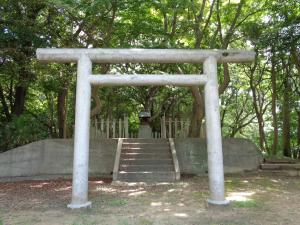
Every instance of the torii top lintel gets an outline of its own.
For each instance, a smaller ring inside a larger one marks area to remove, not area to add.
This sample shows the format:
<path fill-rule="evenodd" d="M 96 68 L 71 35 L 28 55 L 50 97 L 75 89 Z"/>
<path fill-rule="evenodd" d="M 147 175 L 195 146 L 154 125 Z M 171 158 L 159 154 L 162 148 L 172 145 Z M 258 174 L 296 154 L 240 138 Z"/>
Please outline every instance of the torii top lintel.
<path fill-rule="evenodd" d="M 57 62 L 64 63 L 77 62 L 82 55 L 86 55 L 90 58 L 92 62 L 99 63 L 199 63 L 204 62 L 207 57 L 212 56 L 216 58 L 218 63 L 246 63 L 254 61 L 255 55 L 254 51 L 238 50 L 209 50 L 187 49 L 123 49 L 93 48 L 89 49 L 83 48 L 39 48 L 37 51 L 37 56 L 38 60 L 46 62 Z"/>

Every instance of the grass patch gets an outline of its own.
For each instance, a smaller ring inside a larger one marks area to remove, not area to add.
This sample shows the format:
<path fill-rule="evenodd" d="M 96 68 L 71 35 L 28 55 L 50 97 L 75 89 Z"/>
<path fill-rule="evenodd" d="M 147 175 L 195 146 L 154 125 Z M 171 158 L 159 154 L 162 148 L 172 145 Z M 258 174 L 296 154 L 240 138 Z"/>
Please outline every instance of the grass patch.
<path fill-rule="evenodd" d="M 149 205 L 151 203 L 151 199 L 148 198 L 143 196 L 138 196 L 134 198 L 134 203 L 136 203 L 142 205 Z"/>
<path fill-rule="evenodd" d="M 80 222 L 75 222 L 71 225 L 97 225 L 97 223 L 95 222 L 82 221 Z"/>
<path fill-rule="evenodd" d="M 1 218 L 0 220 L 0 225 L 4 225 L 4 224 Z"/>
<path fill-rule="evenodd" d="M 81 215 L 80 217 L 76 219 L 76 221 L 71 224 L 74 225 L 95 225 L 100 224 L 95 221 L 92 221 L 86 216 Z"/>
<path fill-rule="evenodd" d="M 138 224 L 143 225 L 152 225 L 155 223 L 145 218 L 141 218 L 143 219 L 140 219 Z"/>
<path fill-rule="evenodd" d="M 247 200 L 245 201 L 232 201 L 232 203 L 231 203 L 233 207 L 240 208 L 255 208 L 259 206 L 255 200 Z"/>
<path fill-rule="evenodd" d="M 254 181 L 255 183 L 265 188 L 272 188 L 274 187 L 274 183 L 269 179 L 271 178 L 265 178 L 261 179 L 258 179 Z"/>
<path fill-rule="evenodd" d="M 121 206 L 129 204 L 128 203 L 126 200 L 122 199 L 114 199 L 110 201 L 109 204 L 111 206 Z"/>
<path fill-rule="evenodd" d="M 300 181 L 295 181 L 294 184 L 294 186 L 298 189 L 300 189 Z M 288 183 L 291 184 L 291 182 Z"/>
<path fill-rule="evenodd" d="M 236 188 L 240 188 L 245 187 L 245 183 L 243 183 L 243 181 L 241 179 L 237 178 L 234 178 L 230 179 L 226 179 L 225 186 L 226 184 L 226 188 L 228 191 L 232 191 L 236 189 Z"/>
<path fill-rule="evenodd" d="M 193 198 L 200 199 L 200 200 L 205 199 L 210 195 L 206 192 L 200 192 L 196 191 L 198 192 L 192 192 L 192 194 Z"/>
<path fill-rule="evenodd" d="M 118 225 L 130 225 L 130 222 L 126 219 L 122 218 L 117 224 Z"/>
<path fill-rule="evenodd" d="M 42 222 L 41 218 L 28 216 L 28 217 L 25 216 L 21 218 L 19 217 L 13 216 L 13 214 L 10 218 L 12 221 L 8 224 L 21 225 L 27 225 L 40 224 L 41 220 Z M 6 223 L 4 223 L 0 218 L 0 225 L 6 225 Z"/>

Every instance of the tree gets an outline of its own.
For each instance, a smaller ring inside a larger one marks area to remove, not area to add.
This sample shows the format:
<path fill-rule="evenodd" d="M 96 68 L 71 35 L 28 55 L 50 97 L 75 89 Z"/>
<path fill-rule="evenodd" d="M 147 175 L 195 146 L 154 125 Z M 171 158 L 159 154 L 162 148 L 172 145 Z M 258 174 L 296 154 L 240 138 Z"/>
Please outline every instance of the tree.
<path fill-rule="evenodd" d="M 46 137 L 72 137 L 74 121 L 74 110 L 76 86 L 76 65 L 43 65 L 35 60 L 35 52 L 37 47 L 71 47 L 148 48 L 177 48 L 198 49 L 223 48 L 254 49 L 257 54 L 255 62 L 251 65 L 220 65 L 218 69 L 219 79 L 219 92 L 221 100 L 221 122 L 224 136 L 249 138 L 259 145 L 261 150 L 269 154 L 295 157 L 294 150 L 300 146 L 300 112 L 299 108 L 300 70 L 299 24 L 300 12 L 300 3 L 296 0 L 290 0 L 283 2 L 271 0 L 256 1 L 198 0 L 187 1 L 181 0 L 138 0 L 118 1 L 114 0 L 96 1 L 78 0 L 32 1 L 9 1 L 5 0 L 0 3 L 0 48 L 0 128 L 1 149 L 6 149 Z M 190 137 L 198 137 L 204 122 L 204 106 L 203 91 L 201 87 L 184 88 L 168 86 L 164 87 L 114 88 L 92 87 L 92 103 L 91 118 L 106 117 L 120 118 L 127 114 L 132 122 L 137 120 L 137 113 L 141 110 L 149 110 L 152 114 L 151 123 L 154 130 L 159 130 L 160 118 L 163 114 L 169 117 L 189 118 L 191 125 L 189 133 Z M 116 65 L 94 65 L 93 72 L 98 74 L 133 73 L 143 74 L 154 73 L 162 74 L 169 73 L 193 74 L 202 72 L 202 65 L 186 64 L 165 65 L 120 64 Z"/>

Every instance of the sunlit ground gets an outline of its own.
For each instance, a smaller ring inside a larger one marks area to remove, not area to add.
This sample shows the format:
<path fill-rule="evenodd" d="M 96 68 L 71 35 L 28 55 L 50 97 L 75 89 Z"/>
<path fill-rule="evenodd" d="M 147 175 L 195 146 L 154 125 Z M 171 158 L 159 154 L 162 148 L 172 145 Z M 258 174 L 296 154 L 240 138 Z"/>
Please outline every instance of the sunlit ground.
<path fill-rule="evenodd" d="M 300 198 L 300 179 L 296 177 L 287 177 L 252 173 L 226 177 L 226 197 L 231 203 L 226 207 L 212 207 L 205 201 L 209 198 L 208 181 L 207 177 L 186 176 L 179 182 L 173 184 L 167 183 L 162 183 L 150 186 L 142 184 L 116 185 L 111 185 L 111 179 L 97 179 L 89 182 L 89 198 L 92 202 L 92 208 L 83 210 L 70 210 L 65 206 L 70 202 L 72 185 L 71 181 L 41 181 L 6 183 L 0 183 L 0 224 L 16 225 L 47 224 L 85 225 L 96 224 L 235 224 L 299 224 L 300 218 L 299 206 Z"/>

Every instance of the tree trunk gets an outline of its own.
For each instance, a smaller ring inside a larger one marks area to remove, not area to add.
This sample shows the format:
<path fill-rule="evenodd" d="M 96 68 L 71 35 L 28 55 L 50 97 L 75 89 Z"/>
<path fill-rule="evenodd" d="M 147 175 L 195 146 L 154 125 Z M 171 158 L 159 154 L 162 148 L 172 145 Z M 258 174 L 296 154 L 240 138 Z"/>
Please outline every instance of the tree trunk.
<path fill-rule="evenodd" d="M 55 109 L 54 104 L 54 99 L 52 94 L 51 93 L 49 94 L 50 93 L 45 93 L 47 100 L 48 107 L 49 113 L 49 130 L 51 138 L 57 138 L 56 123 L 55 125 L 54 118 L 54 113 Z"/>
<path fill-rule="evenodd" d="M 191 89 L 194 101 L 193 100 L 193 105 L 192 114 L 191 123 L 189 131 L 189 136 L 192 137 L 200 137 L 200 134 L 202 123 L 204 116 L 204 101 L 202 96 L 198 87 L 192 87 Z"/>
<path fill-rule="evenodd" d="M 271 69 L 271 74 L 272 92 L 272 111 L 273 127 L 273 131 L 274 135 L 273 139 L 272 152 L 273 155 L 276 155 L 277 151 L 278 141 L 278 127 L 276 110 L 277 92 L 276 77 L 275 62 L 274 55 L 274 51 L 272 51 L 272 55 L 271 64 L 272 64 Z"/>
<path fill-rule="evenodd" d="M 291 150 L 290 141 L 291 137 L 290 132 L 290 92 L 290 86 L 288 78 L 288 74 L 285 75 L 283 86 L 284 85 L 283 107 L 283 132 L 282 136 L 283 140 L 283 155 L 287 157 L 291 157 Z"/>
<path fill-rule="evenodd" d="M 268 151 L 268 147 L 266 145 L 264 128 L 263 111 L 260 106 L 259 103 L 259 99 L 257 95 L 257 88 L 255 83 L 254 82 L 254 73 L 256 69 L 258 60 L 256 56 L 255 63 L 255 64 L 251 70 L 251 73 L 249 77 L 250 79 L 250 90 L 251 88 L 253 102 L 252 102 L 255 112 L 256 117 L 258 122 L 259 130 L 259 143 L 261 151 Z"/>
<path fill-rule="evenodd" d="M 297 47 L 293 45 L 291 48 L 291 54 L 292 60 L 296 67 L 298 71 L 299 80 L 300 78 L 300 57 L 298 52 L 296 48 Z"/>
<path fill-rule="evenodd" d="M 94 100 L 95 104 L 95 105 L 91 110 L 91 112 L 90 117 L 93 118 L 97 116 L 101 111 L 101 101 L 99 96 L 98 91 L 99 86 L 92 86 L 91 95 L 92 93 L 92 99 Z"/>
<path fill-rule="evenodd" d="M 91 109 L 91 113 L 90 117 L 93 118 L 97 116 L 101 111 L 101 102 L 100 97 L 98 92 L 99 86 L 92 86 L 92 99 L 94 100 L 95 104 L 95 106 Z M 109 70 L 110 66 L 109 64 L 103 64 L 101 67 L 100 73 L 102 74 L 106 74 Z"/>
<path fill-rule="evenodd" d="M 2 104 L 3 110 L 7 121 L 9 122 L 11 121 L 11 117 L 8 106 L 6 102 L 5 95 L 4 97 L 4 92 L 2 87 L 0 84 L 0 100 Z"/>
<path fill-rule="evenodd" d="M 15 101 L 13 106 L 13 110 L 12 112 L 15 116 L 19 116 L 24 112 L 25 106 L 25 99 L 27 91 L 27 89 L 23 86 L 20 85 L 15 87 Z"/>
<path fill-rule="evenodd" d="M 258 101 L 255 88 L 250 81 L 251 91 L 252 89 L 253 102 L 253 106 L 255 110 L 256 116 L 258 122 L 259 130 L 259 142 L 261 150 L 264 151 L 266 150 L 266 147 L 264 143 L 265 137 L 263 122 L 263 116 L 260 111 L 259 108 L 257 101 L 258 103 Z"/>
<path fill-rule="evenodd" d="M 298 153 L 298 159 L 300 159 L 300 111 L 297 111 L 297 139 Z"/>
<path fill-rule="evenodd" d="M 202 124 L 202 119 L 204 118 L 200 118 L 199 115 L 200 107 L 196 101 L 193 102 L 192 114 L 191 123 L 189 132 L 189 136 L 192 137 L 200 137 L 200 132 Z"/>
<path fill-rule="evenodd" d="M 58 134 L 59 138 L 66 138 L 67 136 L 67 125 L 66 121 L 67 107 L 66 103 L 68 91 L 67 87 L 63 87 L 58 90 L 57 104 L 58 122 Z"/>
<path fill-rule="evenodd" d="M 259 138 L 260 148 L 264 151 L 268 150 L 266 146 L 265 145 L 265 135 L 263 121 L 263 116 L 259 111 L 258 113 L 255 109 L 256 113 L 256 116 L 258 121 L 259 129 Z"/>

